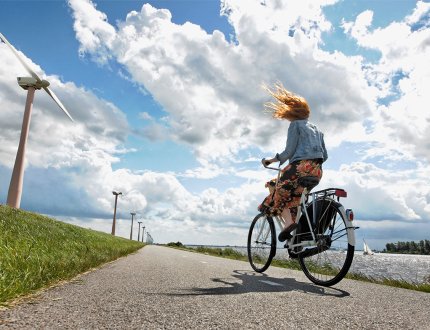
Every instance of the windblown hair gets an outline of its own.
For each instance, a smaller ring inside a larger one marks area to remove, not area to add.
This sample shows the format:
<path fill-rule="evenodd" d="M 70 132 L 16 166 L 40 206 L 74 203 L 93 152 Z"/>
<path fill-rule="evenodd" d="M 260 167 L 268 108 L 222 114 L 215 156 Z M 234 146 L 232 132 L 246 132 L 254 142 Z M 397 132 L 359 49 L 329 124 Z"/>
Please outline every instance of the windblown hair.
<path fill-rule="evenodd" d="M 269 102 L 265 103 L 265 107 L 268 111 L 272 113 L 273 117 L 279 119 L 286 119 L 290 121 L 301 119 L 307 119 L 310 113 L 310 109 L 308 104 L 306 100 L 302 97 L 291 92 L 285 89 L 281 83 L 276 83 L 273 90 L 267 87 L 263 87 L 276 99 L 276 102 Z"/>

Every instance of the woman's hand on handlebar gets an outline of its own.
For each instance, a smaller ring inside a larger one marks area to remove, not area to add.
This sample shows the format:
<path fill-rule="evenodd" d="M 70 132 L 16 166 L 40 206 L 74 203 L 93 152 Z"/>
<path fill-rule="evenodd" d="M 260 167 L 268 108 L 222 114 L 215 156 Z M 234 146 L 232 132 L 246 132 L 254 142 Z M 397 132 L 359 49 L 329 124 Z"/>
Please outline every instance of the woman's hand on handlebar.
<path fill-rule="evenodd" d="M 271 163 L 279 161 L 276 158 L 268 159 L 263 158 L 261 162 L 262 162 L 263 166 L 265 166 L 265 167 L 270 165 Z"/>

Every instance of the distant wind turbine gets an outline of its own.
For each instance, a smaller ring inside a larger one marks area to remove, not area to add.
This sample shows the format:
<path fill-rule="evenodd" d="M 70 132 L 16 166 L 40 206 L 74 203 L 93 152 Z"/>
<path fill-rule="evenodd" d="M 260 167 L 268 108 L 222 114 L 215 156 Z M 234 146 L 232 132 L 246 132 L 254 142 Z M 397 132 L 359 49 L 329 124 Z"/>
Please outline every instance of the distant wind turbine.
<path fill-rule="evenodd" d="M 19 145 L 16 157 L 8 193 L 7 204 L 12 207 L 16 208 L 20 208 L 23 181 L 25 152 L 29 129 L 31 114 L 35 91 L 43 88 L 48 94 L 73 122 L 73 119 L 62 103 L 52 91 L 47 87 L 51 84 L 45 80 L 41 80 L 37 75 L 27 64 L 12 45 L 8 41 L 0 32 L 0 40 L 6 44 L 32 77 L 17 77 L 18 83 L 24 90 L 27 90 L 27 96 Z"/>

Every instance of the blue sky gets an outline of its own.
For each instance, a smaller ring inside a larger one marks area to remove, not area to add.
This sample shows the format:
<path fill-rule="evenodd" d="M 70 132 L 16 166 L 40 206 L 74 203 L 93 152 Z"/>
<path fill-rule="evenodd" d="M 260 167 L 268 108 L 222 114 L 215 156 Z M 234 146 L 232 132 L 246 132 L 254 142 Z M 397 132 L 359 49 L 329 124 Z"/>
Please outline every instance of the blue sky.
<path fill-rule="evenodd" d="M 248 227 L 258 204 L 265 195 L 264 182 L 274 174 L 261 169 L 258 159 L 271 156 L 284 148 L 288 123 L 274 120 L 263 112 L 263 104 L 270 99 L 260 86 L 278 81 L 308 99 L 312 110 L 311 119 L 325 132 L 329 154 L 320 188 L 339 186 L 350 192 L 344 206 L 354 209 L 360 229 L 357 233 L 358 240 L 364 237 L 372 247 L 383 248 L 386 242 L 424 239 L 430 228 L 429 139 L 428 85 L 430 73 L 425 61 L 430 56 L 429 3 L 421 1 L 285 1 L 277 5 L 274 1 L 227 0 L 221 1 L 115 1 L 0 1 L 0 30 L 40 75 L 46 77 L 75 120 L 71 124 L 41 91 L 36 94 L 29 139 L 22 208 L 47 214 L 78 225 L 110 232 L 113 204 L 112 189 L 121 190 L 125 195 L 119 202 L 118 234 L 128 238 L 130 227 L 130 211 L 136 211 L 157 242 L 179 241 L 198 244 L 245 244 Z M 21 124 L 25 93 L 16 83 L 15 77 L 25 75 L 23 68 L 6 47 L 0 44 L 0 59 L 4 64 L 0 70 L 0 204 L 5 202 Z"/>

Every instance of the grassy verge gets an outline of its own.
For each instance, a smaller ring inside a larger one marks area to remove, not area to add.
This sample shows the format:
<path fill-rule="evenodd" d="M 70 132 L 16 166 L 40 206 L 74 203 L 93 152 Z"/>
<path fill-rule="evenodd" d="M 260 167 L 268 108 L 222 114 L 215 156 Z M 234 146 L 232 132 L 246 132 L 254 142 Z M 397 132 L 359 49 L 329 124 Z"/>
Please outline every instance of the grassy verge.
<path fill-rule="evenodd" d="M 399 280 L 386 278 L 373 278 L 362 274 L 348 273 L 345 278 L 367 282 L 401 288 L 424 292 L 430 293 L 430 283 L 421 283 L 417 284 L 408 282 L 403 280 Z M 190 248 L 182 245 L 178 246 L 177 244 L 170 244 L 167 246 L 194 252 L 203 253 L 209 255 L 233 259 L 237 260 L 248 261 L 247 256 L 231 248 L 212 248 L 202 247 Z M 297 270 L 302 270 L 297 260 L 291 259 L 283 260 L 273 259 L 271 265 L 272 266 Z M 333 271 L 325 267 L 318 270 L 316 265 L 312 271 L 317 271 L 323 274 L 329 274 Z"/>
<path fill-rule="evenodd" d="M 5 206 L 0 206 L 0 305 L 17 297 L 31 293 L 39 289 L 63 280 L 70 279 L 78 274 L 135 251 L 145 244 L 120 238 L 107 234 L 75 226 L 33 213 L 18 210 Z"/>

